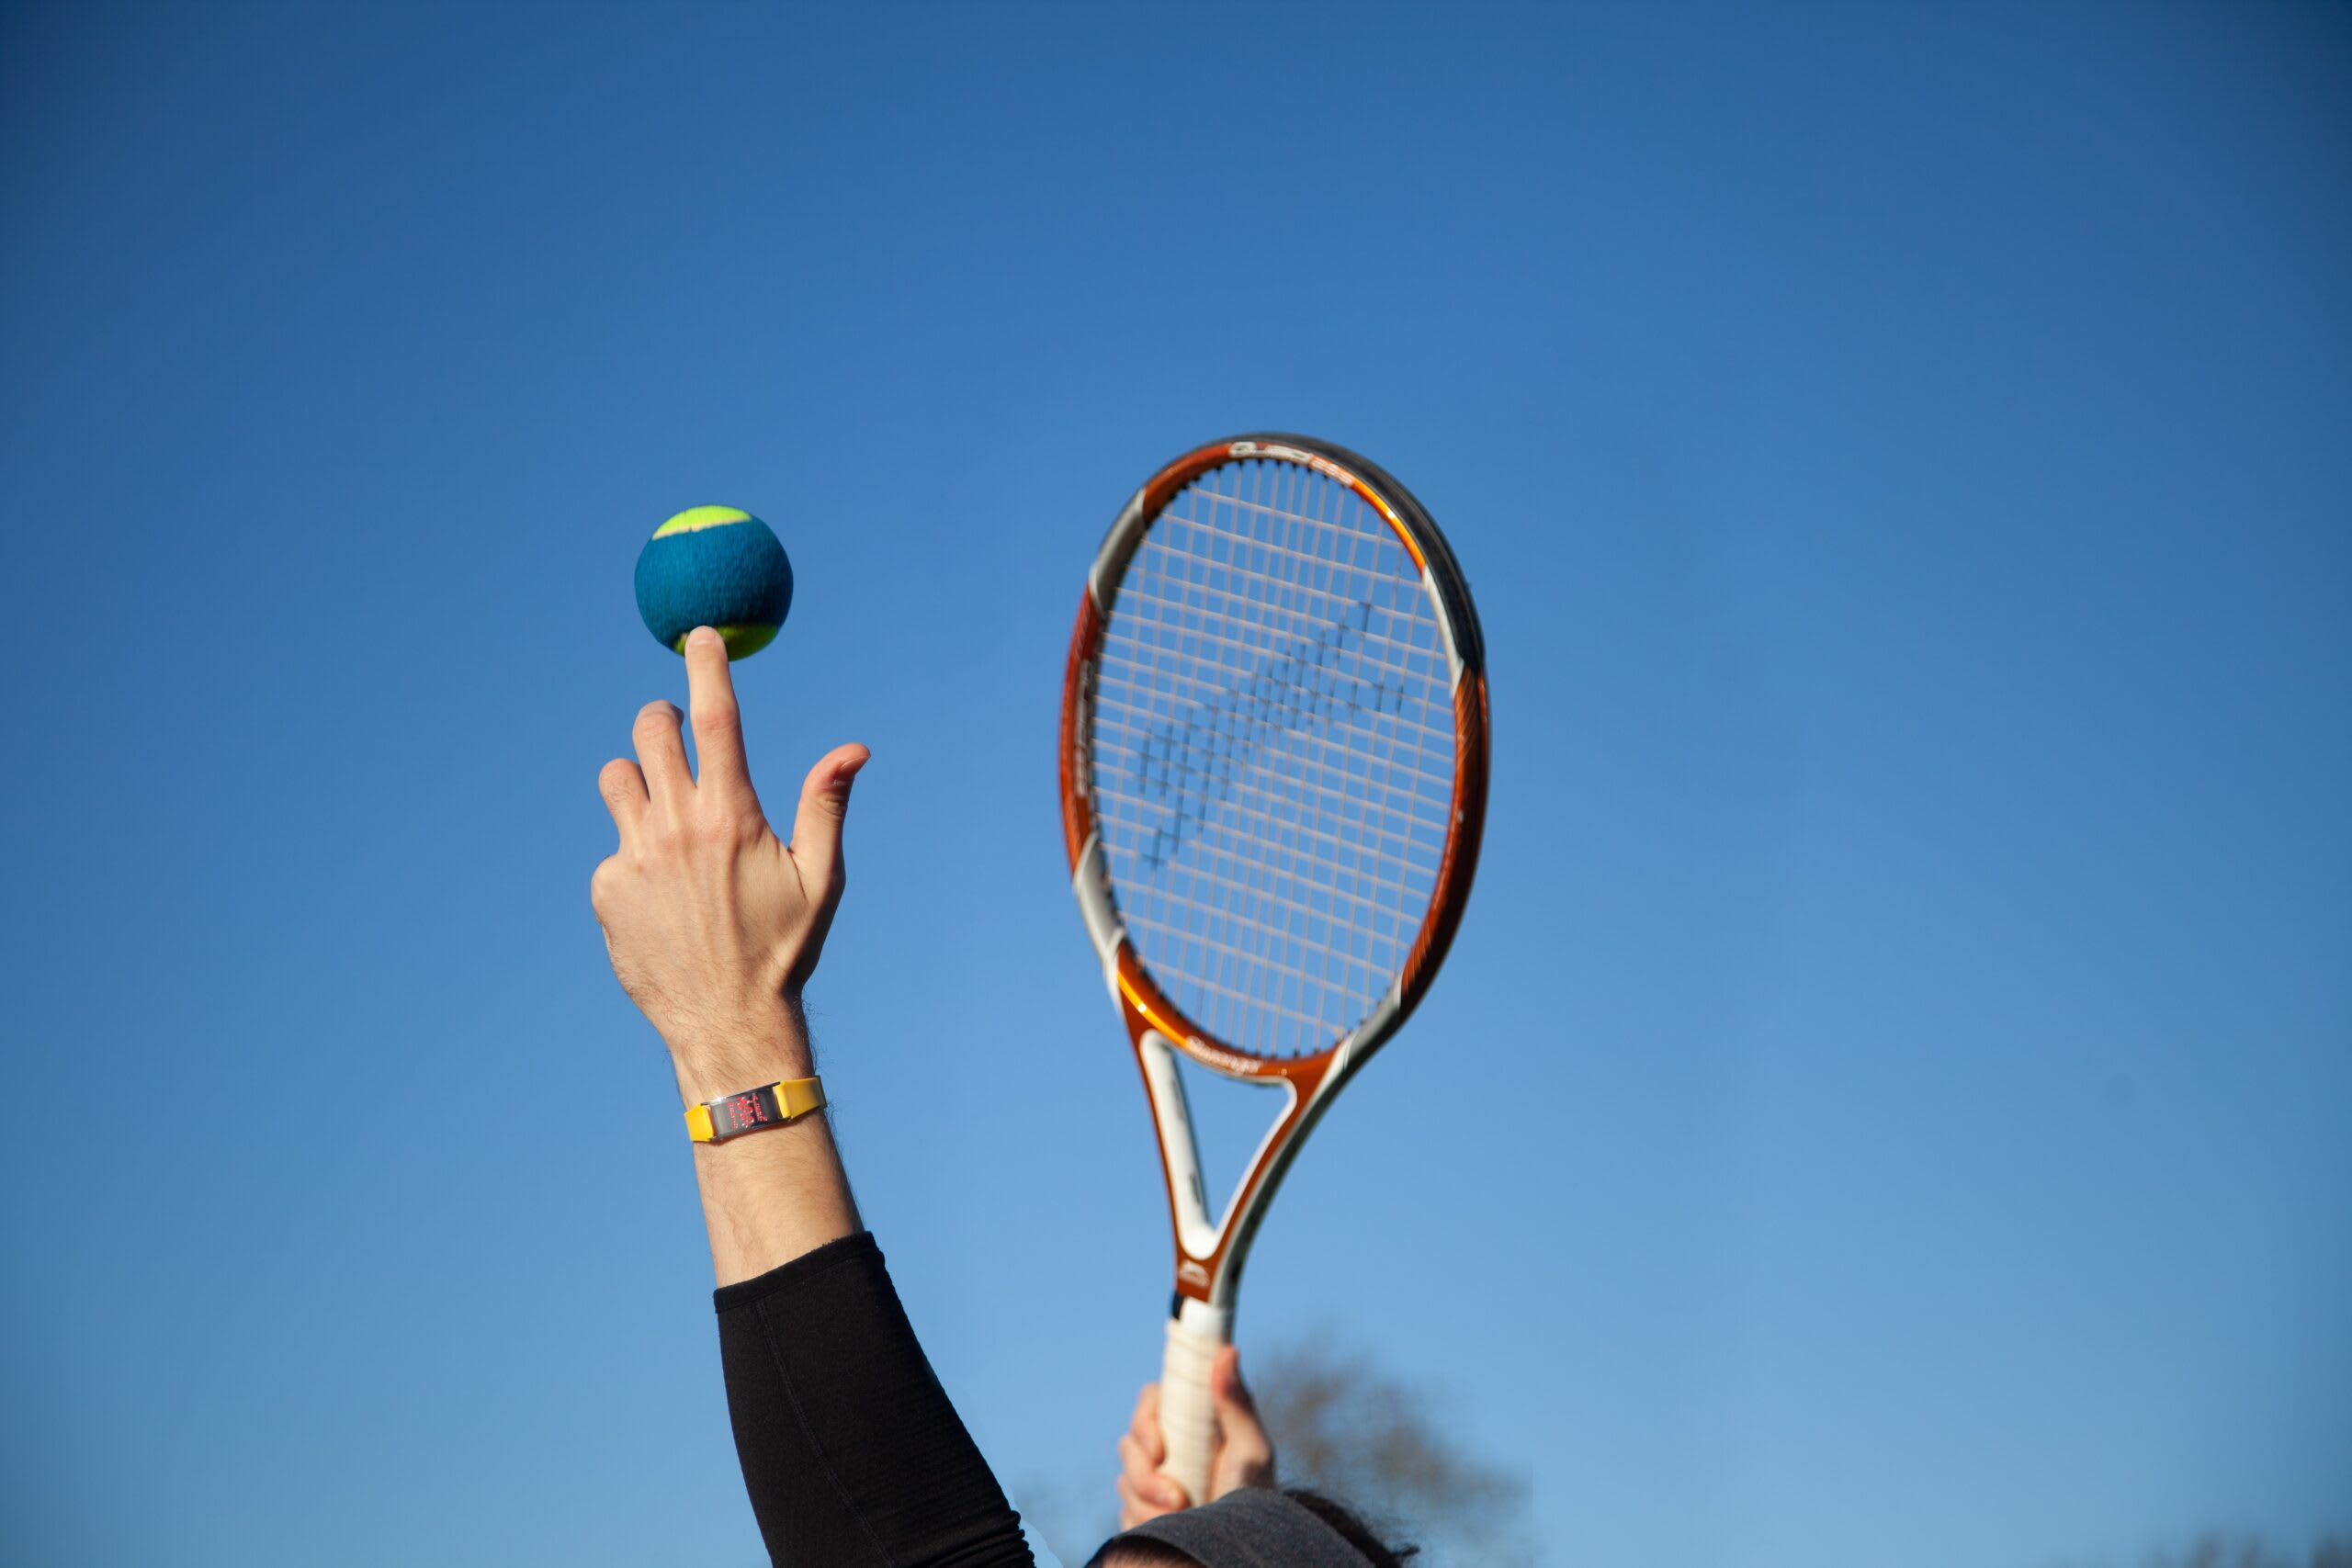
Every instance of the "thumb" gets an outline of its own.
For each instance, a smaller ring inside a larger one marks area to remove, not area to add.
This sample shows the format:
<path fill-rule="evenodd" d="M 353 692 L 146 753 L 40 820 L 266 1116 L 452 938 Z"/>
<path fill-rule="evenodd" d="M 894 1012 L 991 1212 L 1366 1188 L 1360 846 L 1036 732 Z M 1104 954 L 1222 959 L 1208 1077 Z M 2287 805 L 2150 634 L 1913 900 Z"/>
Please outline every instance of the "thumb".
<path fill-rule="evenodd" d="M 1270 1485 L 1273 1451 L 1260 1417 L 1252 1396 L 1239 1374 L 1238 1348 L 1228 1346 L 1219 1349 L 1211 1366 L 1210 1391 L 1223 1440 L 1220 1469 L 1224 1472 L 1228 1484 Z"/>
<path fill-rule="evenodd" d="M 842 834 L 853 780 L 871 756 L 864 745 L 853 743 L 834 749 L 813 767 L 804 782 L 797 812 L 791 844 L 792 857 L 802 864 L 809 881 L 819 887 L 836 887 L 842 880 Z"/>

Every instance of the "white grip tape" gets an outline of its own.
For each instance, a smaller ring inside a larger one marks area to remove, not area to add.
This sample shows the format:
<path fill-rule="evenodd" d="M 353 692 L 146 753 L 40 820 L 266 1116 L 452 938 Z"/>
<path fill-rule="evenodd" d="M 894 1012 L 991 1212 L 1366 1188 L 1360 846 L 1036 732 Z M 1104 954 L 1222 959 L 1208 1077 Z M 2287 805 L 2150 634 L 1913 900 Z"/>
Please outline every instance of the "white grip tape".
<path fill-rule="evenodd" d="M 1184 1488 L 1191 1505 L 1209 1502 L 1210 1466 L 1217 1424 L 1209 1382 L 1212 1361 L 1225 1340 L 1171 1318 L 1168 1320 L 1165 1357 L 1159 1402 L 1159 1422 L 1168 1454 L 1161 1469 Z"/>

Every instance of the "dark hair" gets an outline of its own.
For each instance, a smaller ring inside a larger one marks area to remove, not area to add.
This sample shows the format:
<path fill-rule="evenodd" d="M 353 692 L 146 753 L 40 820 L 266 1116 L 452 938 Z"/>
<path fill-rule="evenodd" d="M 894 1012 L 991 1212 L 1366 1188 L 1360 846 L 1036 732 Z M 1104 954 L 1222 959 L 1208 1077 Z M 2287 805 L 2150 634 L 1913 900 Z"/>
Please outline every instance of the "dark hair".
<path fill-rule="evenodd" d="M 1306 1488 L 1283 1488 L 1284 1495 L 1308 1509 L 1368 1559 L 1374 1568 L 1400 1568 L 1419 1554 L 1419 1547 L 1408 1544 L 1389 1545 L 1378 1540 L 1366 1523 L 1340 1503 Z M 1204 1568 L 1197 1559 L 1180 1549 L 1148 1538 L 1116 1538 L 1094 1556 L 1088 1568 L 1097 1568 L 1114 1560 L 1110 1555 L 1115 1546 L 1118 1568 Z"/>

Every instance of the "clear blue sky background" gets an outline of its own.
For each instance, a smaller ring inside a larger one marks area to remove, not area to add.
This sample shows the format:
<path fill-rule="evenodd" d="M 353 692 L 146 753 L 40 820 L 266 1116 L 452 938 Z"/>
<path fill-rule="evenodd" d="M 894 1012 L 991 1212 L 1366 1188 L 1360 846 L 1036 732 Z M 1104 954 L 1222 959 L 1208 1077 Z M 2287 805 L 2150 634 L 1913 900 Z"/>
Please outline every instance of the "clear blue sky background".
<path fill-rule="evenodd" d="M 5 1087 L 0 1087 L 0 1559 L 31 1565 L 753 1562 L 758 1551 L 727 1437 L 689 1163 L 660 1048 L 610 979 L 584 895 L 611 832 L 592 784 L 640 702 L 684 689 L 630 603 L 636 549 L 678 507 L 741 503 L 775 522 L 800 572 L 792 624 L 742 674 L 754 766 L 781 800 L 824 747 L 864 739 L 848 904 L 812 998 L 858 1188 L 944 1379 L 1016 1490 L 1109 1483 L 1112 1439 L 1156 1357 L 1169 1263 L 1141 1095 L 1067 896 L 1053 792 L 1059 665 L 1085 563 L 1130 487 L 1187 442 L 1272 424 L 1353 444 L 1404 477 L 1447 527 L 1481 597 L 1498 739 L 1487 863 L 1435 998 L 1325 1126 L 1264 1230 L 1242 1315 L 1246 1344 L 1328 1330 L 1428 1387 L 1484 1452 L 1528 1472 L 1547 1562 L 1806 1568 L 2123 1562 L 2213 1524 L 2300 1543 L 2352 1517 L 2352 13 L 2338 5 L 1725 7 L 12 6 L 0 15 L 0 505 L 6 515 Z"/>

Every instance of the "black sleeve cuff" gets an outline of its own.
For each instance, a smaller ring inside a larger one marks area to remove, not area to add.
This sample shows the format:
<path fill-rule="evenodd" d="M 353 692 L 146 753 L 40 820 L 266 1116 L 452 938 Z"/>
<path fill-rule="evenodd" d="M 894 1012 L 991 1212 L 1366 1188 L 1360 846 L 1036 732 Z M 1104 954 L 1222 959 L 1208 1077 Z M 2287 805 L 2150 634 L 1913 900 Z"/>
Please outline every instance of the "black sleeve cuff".
<path fill-rule="evenodd" d="M 827 1243 L 758 1276 L 714 1290 L 715 1309 L 721 1314 L 771 1294 L 784 1291 L 842 1262 L 861 1258 L 870 1258 L 878 1266 L 882 1261 L 877 1244 L 870 1232 L 862 1232 Z"/>

